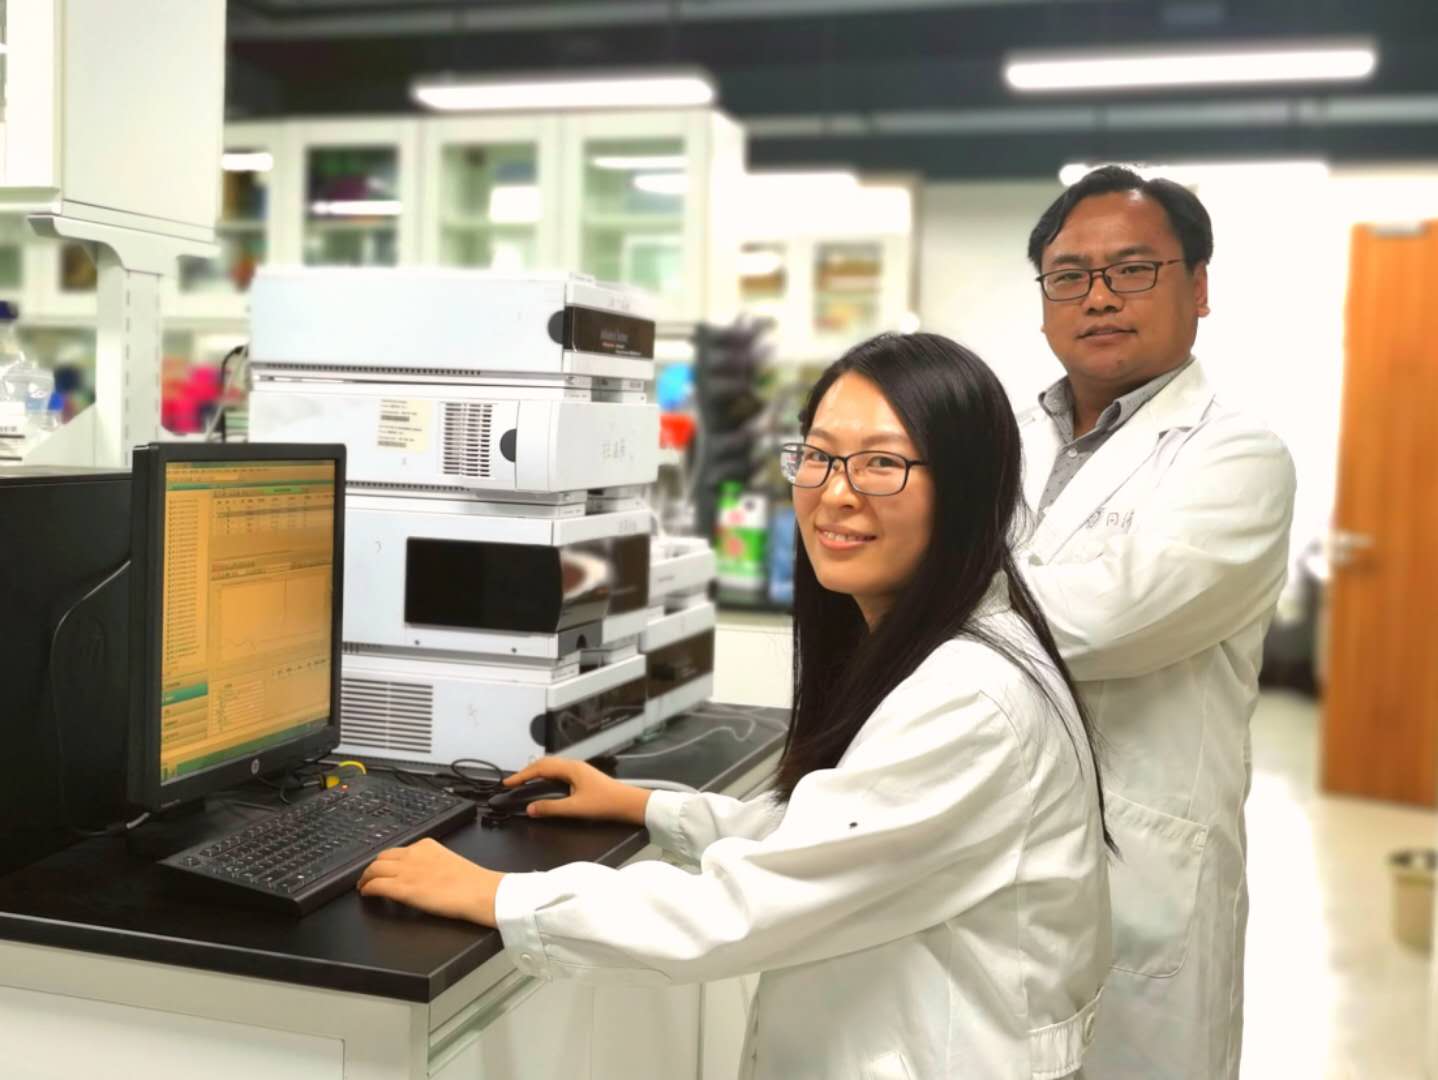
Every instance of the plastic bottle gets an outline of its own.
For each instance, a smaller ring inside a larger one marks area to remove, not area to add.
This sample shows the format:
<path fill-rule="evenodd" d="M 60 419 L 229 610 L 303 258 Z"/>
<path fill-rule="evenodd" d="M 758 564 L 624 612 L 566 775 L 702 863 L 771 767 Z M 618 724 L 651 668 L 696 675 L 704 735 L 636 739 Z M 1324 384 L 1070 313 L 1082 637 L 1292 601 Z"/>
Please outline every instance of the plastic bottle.
<path fill-rule="evenodd" d="M 0 436 L 27 437 L 48 433 L 59 426 L 60 416 L 52 407 L 55 389 L 52 373 L 32 363 L 26 356 L 19 342 L 16 323 L 19 309 L 11 303 L 0 301 Z"/>
<path fill-rule="evenodd" d="M 0 437 L 8 439 L 22 439 L 27 433 L 26 399 L 28 387 L 19 381 L 27 362 L 15 333 L 15 320 L 19 314 L 14 305 L 0 301 Z"/>
<path fill-rule="evenodd" d="M 716 563 L 717 577 L 721 588 L 763 595 L 766 583 L 767 497 L 760 493 L 746 492 L 740 483 L 728 482 L 720 487 L 716 542 Z"/>
<path fill-rule="evenodd" d="M 773 605 L 790 606 L 793 602 L 793 573 L 796 538 L 796 518 L 792 505 L 784 504 L 776 509 L 771 518 L 768 545 L 768 599 Z"/>

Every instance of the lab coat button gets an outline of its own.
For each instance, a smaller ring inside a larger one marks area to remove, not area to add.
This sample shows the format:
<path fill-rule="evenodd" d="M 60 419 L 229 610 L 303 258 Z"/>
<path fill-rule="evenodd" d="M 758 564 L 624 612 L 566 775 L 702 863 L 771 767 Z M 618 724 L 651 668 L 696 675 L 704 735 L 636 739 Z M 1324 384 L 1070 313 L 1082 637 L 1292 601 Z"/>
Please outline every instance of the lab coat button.
<path fill-rule="evenodd" d="M 1066 454 L 1068 458 L 1072 459 L 1077 457 L 1078 453 L 1076 449 L 1069 449 Z"/>
<path fill-rule="evenodd" d="M 1036 566 L 1041 565 L 1042 560 L 1038 554 L 1030 554 L 1027 561 L 1032 566 Z"/>
<path fill-rule="evenodd" d="M 527 968 L 533 967 L 533 958 L 531 954 L 527 953 L 523 953 L 520 958 L 523 965 Z"/>

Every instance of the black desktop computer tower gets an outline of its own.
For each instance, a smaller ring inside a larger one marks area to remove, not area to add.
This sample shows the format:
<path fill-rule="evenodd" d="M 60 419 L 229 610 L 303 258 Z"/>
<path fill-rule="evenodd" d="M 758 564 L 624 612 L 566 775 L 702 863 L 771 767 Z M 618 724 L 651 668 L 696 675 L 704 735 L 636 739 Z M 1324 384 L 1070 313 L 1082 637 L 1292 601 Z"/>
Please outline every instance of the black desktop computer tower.
<path fill-rule="evenodd" d="M 78 831 L 102 828 L 124 816 L 129 696 L 129 627 L 130 473 L 74 469 L 0 468 L 0 773 L 0 875 L 46 856 L 83 835 Z"/>

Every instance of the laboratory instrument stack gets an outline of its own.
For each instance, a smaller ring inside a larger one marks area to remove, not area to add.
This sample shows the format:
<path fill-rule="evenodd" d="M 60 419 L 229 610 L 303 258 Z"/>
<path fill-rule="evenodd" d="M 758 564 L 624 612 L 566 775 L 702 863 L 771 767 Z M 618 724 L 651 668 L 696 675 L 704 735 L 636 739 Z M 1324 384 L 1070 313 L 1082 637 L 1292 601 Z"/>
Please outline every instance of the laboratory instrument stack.
<path fill-rule="evenodd" d="M 546 753 L 586 758 L 613 751 L 712 690 L 713 618 L 702 562 L 713 577 L 712 555 L 652 539 L 646 493 L 658 471 L 658 412 L 647 396 L 654 370 L 655 304 L 647 294 L 573 273 L 513 274 L 459 269 L 262 268 L 252 285 L 250 440 L 343 443 L 348 447 L 340 752 L 415 768 L 440 768 L 469 757 L 513 770 Z"/>

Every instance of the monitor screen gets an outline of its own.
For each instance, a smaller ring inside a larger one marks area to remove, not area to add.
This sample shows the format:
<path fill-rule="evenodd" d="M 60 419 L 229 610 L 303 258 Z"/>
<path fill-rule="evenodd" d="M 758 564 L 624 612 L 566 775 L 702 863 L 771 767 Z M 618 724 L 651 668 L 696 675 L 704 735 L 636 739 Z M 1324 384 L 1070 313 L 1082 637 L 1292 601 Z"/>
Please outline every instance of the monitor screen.
<path fill-rule="evenodd" d="M 148 481 L 137 534 L 143 541 L 132 554 L 147 568 L 143 590 L 147 601 L 137 614 L 143 621 L 145 685 L 138 696 L 139 771 L 145 775 L 143 805 L 163 806 L 228 786 L 246 775 L 297 763 L 335 728 L 339 565 L 342 560 L 342 459 L 315 456 L 316 447 L 292 448 L 297 456 L 269 456 L 285 448 L 269 447 L 156 448 L 156 454 L 135 458 Z"/>

